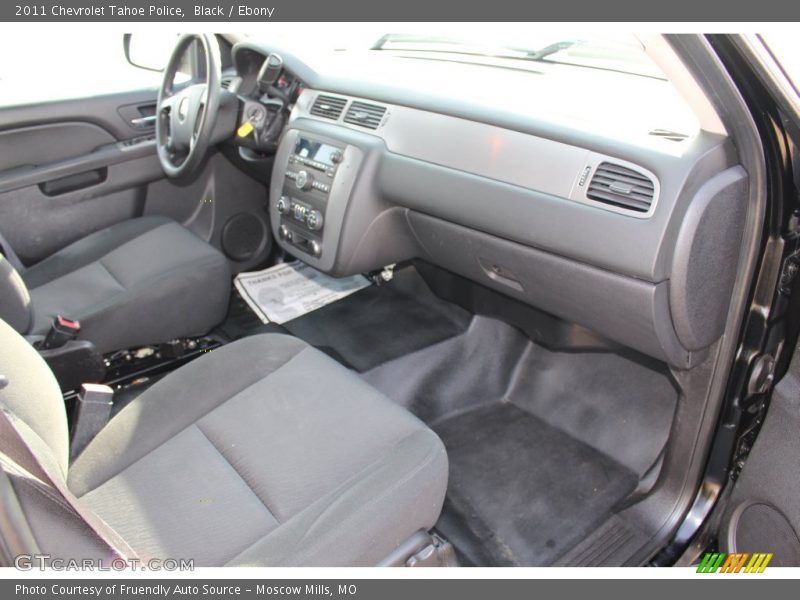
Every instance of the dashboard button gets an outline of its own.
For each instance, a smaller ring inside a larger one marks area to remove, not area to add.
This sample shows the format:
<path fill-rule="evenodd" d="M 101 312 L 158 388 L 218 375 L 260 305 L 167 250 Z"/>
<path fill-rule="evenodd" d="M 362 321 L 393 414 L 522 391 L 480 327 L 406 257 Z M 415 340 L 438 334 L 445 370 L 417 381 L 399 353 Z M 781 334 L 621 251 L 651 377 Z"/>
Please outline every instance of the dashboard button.
<path fill-rule="evenodd" d="M 307 214 L 306 219 L 306 223 L 307 227 L 313 231 L 316 231 L 321 229 L 323 225 L 323 216 L 321 212 L 317 210 L 312 210 Z"/>
<path fill-rule="evenodd" d="M 283 196 L 277 201 L 277 209 L 280 214 L 286 214 L 290 212 L 291 206 L 287 197 Z"/>
<path fill-rule="evenodd" d="M 306 212 L 306 207 L 298 204 L 293 204 L 293 212 L 295 220 L 303 221 L 305 220 Z"/>
<path fill-rule="evenodd" d="M 307 190 L 311 189 L 314 181 L 313 176 L 305 170 L 302 170 L 298 172 L 294 181 L 297 188 L 301 190 Z"/>

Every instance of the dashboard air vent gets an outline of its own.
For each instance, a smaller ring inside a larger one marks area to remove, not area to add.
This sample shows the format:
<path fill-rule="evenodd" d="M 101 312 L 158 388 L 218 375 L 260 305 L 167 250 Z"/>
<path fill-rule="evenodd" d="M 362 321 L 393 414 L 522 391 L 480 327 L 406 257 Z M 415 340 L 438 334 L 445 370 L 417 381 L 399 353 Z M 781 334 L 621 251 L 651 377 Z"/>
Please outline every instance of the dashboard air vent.
<path fill-rule="evenodd" d="M 689 136 L 686 134 L 670 130 L 660 129 L 654 129 L 649 132 L 649 135 L 672 141 L 679 142 L 686 140 Z"/>
<path fill-rule="evenodd" d="M 648 212 L 653 202 L 655 194 L 654 182 L 648 177 L 632 169 L 608 162 L 603 162 L 597 167 L 586 192 L 586 197 L 594 201 L 637 212 L 643 213 Z"/>
<path fill-rule="evenodd" d="M 381 122 L 386 111 L 386 107 L 354 101 L 350 106 L 344 118 L 344 122 L 357 125 L 371 129 L 377 129 Z"/>
<path fill-rule="evenodd" d="M 343 98 L 321 94 L 317 96 L 310 110 L 310 114 L 321 117 L 333 120 L 338 120 L 347 102 L 346 98 Z"/>
<path fill-rule="evenodd" d="M 226 77 L 221 79 L 220 83 L 220 87 L 224 89 L 228 90 L 232 92 L 236 92 L 242 80 L 238 77 Z"/>

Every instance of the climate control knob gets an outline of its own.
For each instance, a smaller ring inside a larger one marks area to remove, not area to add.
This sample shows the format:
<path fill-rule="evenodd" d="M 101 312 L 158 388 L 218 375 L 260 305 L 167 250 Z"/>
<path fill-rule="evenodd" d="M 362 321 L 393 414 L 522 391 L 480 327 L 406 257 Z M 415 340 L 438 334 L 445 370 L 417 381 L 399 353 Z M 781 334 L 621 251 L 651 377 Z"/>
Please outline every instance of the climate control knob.
<path fill-rule="evenodd" d="M 276 205 L 277 210 L 281 214 L 287 214 L 291 211 L 291 206 L 289 200 L 286 196 L 281 196 Z"/>
<path fill-rule="evenodd" d="M 295 184 L 298 189 L 306 191 L 311 189 L 313 185 L 314 180 L 312 175 L 305 170 L 302 170 L 297 173 L 295 180 Z"/>
<path fill-rule="evenodd" d="M 314 231 L 320 230 L 323 225 L 323 216 L 321 212 L 317 210 L 311 210 L 306 217 L 306 224 L 308 228 Z"/>

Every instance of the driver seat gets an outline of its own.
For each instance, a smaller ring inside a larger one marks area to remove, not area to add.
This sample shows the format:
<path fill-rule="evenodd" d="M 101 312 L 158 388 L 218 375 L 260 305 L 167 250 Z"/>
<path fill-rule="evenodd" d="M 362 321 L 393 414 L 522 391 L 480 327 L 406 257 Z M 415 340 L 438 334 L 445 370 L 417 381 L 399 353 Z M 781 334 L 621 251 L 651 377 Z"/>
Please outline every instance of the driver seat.
<path fill-rule="evenodd" d="M 0 256 L 0 317 L 24 335 L 35 337 L 46 335 L 57 315 L 81 322 L 79 338 L 91 341 L 100 353 L 137 346 L 164 342 L 177 338 L 205 334 L 225 317 L 229 298 L 231 273 L 228 261 L 219 251 L 173 220 L 157 216 L 147 216 L 121 222 L 77 241 L 29 268 L 23 268 L 7 248 L 5 257 Z"/>

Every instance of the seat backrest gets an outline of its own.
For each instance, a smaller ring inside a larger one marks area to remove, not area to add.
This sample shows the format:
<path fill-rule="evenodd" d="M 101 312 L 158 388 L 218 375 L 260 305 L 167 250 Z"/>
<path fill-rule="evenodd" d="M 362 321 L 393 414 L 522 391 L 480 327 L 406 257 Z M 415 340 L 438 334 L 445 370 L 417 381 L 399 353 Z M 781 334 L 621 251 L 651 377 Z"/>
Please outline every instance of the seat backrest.
<path fill-rule="evenodd" d="M 0 391 L 0 403 L 30 428 L 43 443 L 42 452 L 50 454 L 44 458 L 58 468 L 65 478 L 67 474 L 69 451 L 69 440 L 66 410 L 59 386 L 51 370 L 36 350 L 17 331 L 4 321 L 0 320 L 0 375 L 4 376 L 8 383 Z"/>
<path fill-rule="evenodd" d="M 10 419 L 0 415 L 4 420 L 3 435 L 0 439 L 0 451 L 5 455 L 1 466 L 8 476 L 17 500 L 24 513 L 26 524 L 40 549 L 55 558 L 98 557 L 105 559 L 136 556 L 125 542 L 88 508 L 84 507 L 67 487 L 69 448 L 69 434 L 64 401 L 54 375 L 36 350 L 8 324 L 0 319 L 0 373 L 4 380 L 0 390 L 0 407 L 13 414 Z M 6 543 L 5 535 L 8 523 L 2 523 L 0 538 Z"/>
<path fill-rule="evenodd" d="M 6 258 L 0 254 L 0 318 L 21 334 L 27 333 L 32 325 L 32 310 L 29 292 L 20 274 Z"/>

